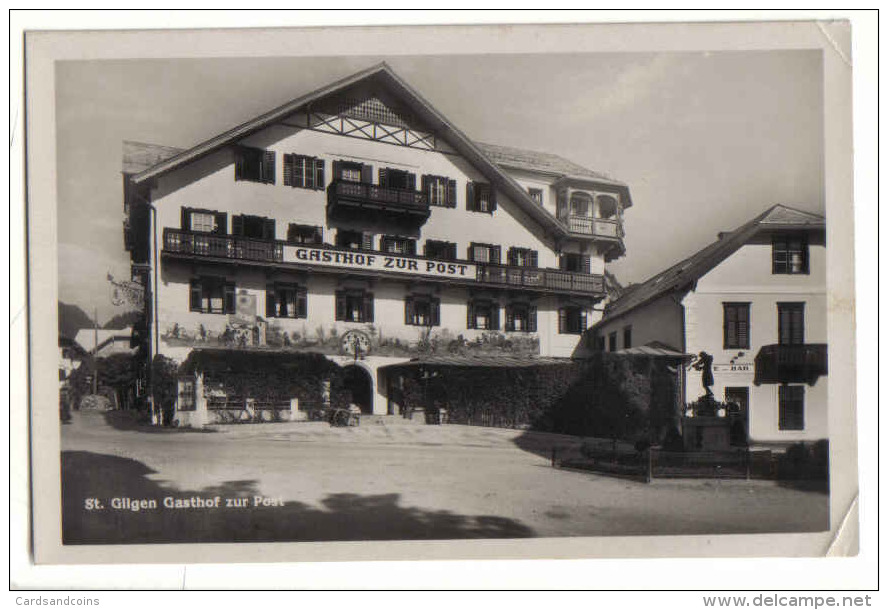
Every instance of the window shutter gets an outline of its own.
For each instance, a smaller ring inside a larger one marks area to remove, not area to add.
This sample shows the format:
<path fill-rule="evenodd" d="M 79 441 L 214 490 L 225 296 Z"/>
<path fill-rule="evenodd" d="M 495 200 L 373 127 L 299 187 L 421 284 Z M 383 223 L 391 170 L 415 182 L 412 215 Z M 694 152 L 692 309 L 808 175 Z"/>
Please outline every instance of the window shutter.
<path fill-rule="evenodd" d="M 566 308 L 559 308 L 559 334 L 565 334 L 567 327 L 567 312 Z"/>
<path fill-rule="evenodd" d="M 190 283 L 190 311 L 202 311 L 202 291 L 200 279 L 192 279 Z"/>
<path fill-rule="evenodd" d="M 421 178 L 421 190 L 427 199 L 427 203 L 431 203 L 431 194 L 429 184 L 428 175 L 423 175 Z"/>
<path fill-rule="evenodd" d="M 275 219 L 265 218 L 263 221 L 263 239 L 267 239 L 271 240 L 275 239 Z"/>
<path fill-rule="evenodd" d="M 412 173 L 407 173 L 407 186 L 408 190 L 415 191 L 416 189 L 416 175 Z"/>
<path fill-rule="evenodd" d="M 275 184 L 275 151 L 263 151 L 262 172 L 262 183 Z"/>
<path fill-rule="evenodd" d="M 361 182 L 367 184 L 372 184 L 373 181 L 372 176 L 373 170 L 373 166 L 365 164 L 361 166 Z"/>
<path fill-rule="evenodd" d="M 275 287 L 273 283 L 269 282 L 266 286 L 266 317 L 271 318 L 276 317 L 277 310 L 276 307 L 276 300 Z"/>
<path fill-rule="evenodd" d="M 374 322 L 374 302 L 373 293 L 365 292 L 363 296 L 363 322 Z"/>
<path fill-rule="evenodd" d="M 446 245 L 446 250 L 449 260 L 457 260 L 457 243 L 450 243 Z"/>
<path fill-rule="evenodd" d="M 591 273 L 591 257 L 583 255 L 582 258 L 582 269 L 584 273 L 589 274 Z"/>
<path fill-rule="evenodd" d="M 495 302 L 491 304 L 490 327 L 491 330 L 500 330 L 500 311 L 499 304 Z"/>
<path fill-rule="evenodd" d="M 516 249 L 512 246 L 507 252 L 507 264 L 510 266 L 517 266 L 516 257 Z"/>
<path fill-rule="evenodd" d="M 561 271 L 565 271 L 567 267 L 567 255 L 563 254 L 559 255 L 559 268 Z"/>
<path fill-rule="evenodd" d="M 538 268 L 538 251 L 532 249 L 529 254 L 529 261 L 528 266 L 534 268 Z"/>
<path fill-rule="evenodd" d="M 528 308 L 527 331 L 531 332 L 537 332 L 537 306 L 531 305 Z"/>
<path fill-rule="evenodd" d="M 581 333 L 587 329 L 587 313 L 584 309 L 579 311 L 579 318 L 580 329 Z"/>
<path fill-rule="evenodd" d="M 457 204 L 457 189 L 455 180 L 448 180 L 448 197 L 446 203 L 447 207 L 455 208 Z"/>
<path fill-rule="evenodd" d="M 490 248 L 490 263 L 500 264 L 501 262 L 501 246 L 497 245 Z"/>
<path fill-rule="evenodd" d="M 489 187 L 489 210 L 492 214 L 497 208 L 497 194 L 496 190 L 492 184 Z"/>
<path fill-rule="evenodd" d="M 388 172 L 387 168 L 379 168 L 378 173 L 378 185 L 381 187 L 388 187 Z M 362 174 L 362 182 L 366 182 L 363 176 L 363 171 Z"/>
<path fill-rule="evenodd" d="M 468 181 L 466 185 L 466 209 L 472 211 L 476 210 L 475 200 L 475 196 L 474 185 L 472 181 Z"/>
<path fill-rule="evenodd" d="M 245 159 L 245 155 L 242 149 L 238 148 L 235 152 L 235 180 L 239 181 L 244 179 Z"/>
<path fill-rule="evenodd" d="M 407 297 L 405 300 L 405 325 L 411 325 L 413 321 L 414 309 L 414 301 L 413 297 Z"/>
<path fill-rule="evenodd" d="M 301 318 L 307 318 L 307 288 L 303 286 L 298 286 L 296 294 L 296 317 Z"/>
<path fill-rule="evenodd" d="M 362 233 L 361 238 L 362 239 L 361 248 L 365 250 L 373 250 L 374 233 Z"/>
<path fill-rule="evenodd" d="M 315 181 L 314 188 L 318 190 L 324 189 L 326 185 L 325 176 L 325 164 L 324 160 L 320 159 L 315 159 L 314 161 L 315 169 L 314 167 Z"/>
<path fill-rule="evenodd" d="M 236 307 L 236 298 L 235 285 L 232 283 L 226 283 L 224 286 L 224 313 L 235 313 Z"/>
<path fill-rule="evenodd" d="M 232 217 L 232 234 L 236 236 L 243 236 L 244 232 L 243 219 L 243 215 L 237 215 Z"/>
<path fill-rule="evenodd" d="M 283 182 L 285 186 L 297 186 L 294 184 L 293 175 L 294 155 L 285 153 L 283 157 Z"/>
<path fill-rule="evenodd" d="M 316 226 L 314 233 L 314 244 L 323 244 L 323 228 L 320 226 Z"/>
<path fill-rule="evenodd" d="M 506 307 L 506 319 L 505 330 L 510 331 L 515 331 L 515 314 L 514 307 L 515 306 L 511 305 Z"/>
<path fill-rule="evenodd" d="M 417 251 L 417 243 L 415 239 L 408 239 L 406 246 L 406 253 L 412 255 L 416 255 Z"/>
<path fill-rule="evenodd" d="M 341 167 L 342 163 L 341 161 L 332 161 L 333 180 L 342 180 L 342 171 Z"/>
<path fill-rule="evenodd" d="M 216 226 L 214 233 L 220 235 L 227 235 L 227 213 L 221 212 L 215 214 Z"/>
<path fill-rule="evenodd" d="M 183 231 L 191 231 L 191 222 L 190 209 L 182 207 L 181 210 L 181 215 L 180 226 Z"/>
<path fill-rule="evenodd" d="M 469 301 L 467 304 L 467 329 L 475 329 L 475 322 L 474 301 Z"/>
<path fill-rule="evenodd" d="M 346 295 L 344 291 L 337 291 L 335 294 L 335 317 L 336 321 L 344 321 L 346 318 Z"/>
<path fill-rule="evenodd" d="M 430 310 L 431 326 L 440 326 L 440 299 L 435 298 L 431 299 L 430 306 Z"/>
<path fill-rule="evenodd" d="M 474 251 L 476 246 L 475 242 L 470 242 L 467 253 L 467 260 L 473 262 L 475 261 Z"/>

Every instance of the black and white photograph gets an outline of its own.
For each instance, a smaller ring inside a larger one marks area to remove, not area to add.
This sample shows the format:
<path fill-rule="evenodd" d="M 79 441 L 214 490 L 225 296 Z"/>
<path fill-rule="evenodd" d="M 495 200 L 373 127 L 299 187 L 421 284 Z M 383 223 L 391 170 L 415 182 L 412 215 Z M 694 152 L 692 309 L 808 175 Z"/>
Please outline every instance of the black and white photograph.
<path fill-rule="evenodd" d="M 854 387 L 853 317 L 839 311 L 846 290 L 853 301 L 854 273 L 844 253 L 853 242 L 850 185 L 832 183 L 827 107 L 847 82 L 824 77 L 851 34 L 838 22 L 827 25 L 838 46 L 775 40 L 772 48 L 732 48 L 716 43 L 663 50 L 603 43 L 622 34 L 593 26 L 539 26 L 539 37 L 493 50 L 473 42 L 498 28 L 404 28 L 400 52 L 358 45 L 362 32 L 205 31 L 195 54 L 177 53 L 185 32 L 128 32 L 89 40 L 101 56 L 73 52 L 52 62 L 47 87 L 53 122 L 35 128 L 51 141 L 50 171 L 28 159 L 28 184 L 44 206 L 28 222 L 53 236 L 52 248 L 30 236 L 30 281 L 52 296 L 41 331 L 57 344 L 58 378 L 45 360 L 37 365 L 44 383 L 30 408 L 58 431 L 42 432 L 41 463 L 54 461 L 34 495 L 58 498 L 56 521 L 38 537 L 51 559 L 136 545 L 150 554 L 223 542 L 229 557 L 255 543 L 303 543 L 452 541 L 534 554 L 530 541 L 631 541 L 605 554 L 644 556 L 643 540 L 741 540 L 749 534 L 786 542 L 741 547 L 737 555 L 822 555 L 847 514 L 857 475 L 856 462 L 843 461 L 837 496 L 836 446 L 854 449 Z M 266 35 L 306 44 L 298 53 L 251 53 Z M 78 43 L 90 33 L 37 33 L 27 43 Z M 597 48 L 565 46 L 569 36 L 598 38 Z M 678 542 L 650 556 L 695 555 Z M 51 509 L 34 518 L 38 533 L 53 517 Z M 655 35 L 681 34 L 674 23 Z"/>

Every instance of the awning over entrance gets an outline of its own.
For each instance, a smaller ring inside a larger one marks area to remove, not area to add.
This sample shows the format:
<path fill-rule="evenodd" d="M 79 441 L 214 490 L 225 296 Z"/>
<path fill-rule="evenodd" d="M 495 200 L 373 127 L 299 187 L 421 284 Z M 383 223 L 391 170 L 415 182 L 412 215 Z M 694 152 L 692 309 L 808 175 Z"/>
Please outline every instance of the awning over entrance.
<path fill-rule="evenodd" d="M 690 360 L 694 356 L 679 351 L 665 344 L 655 341 L 644 345 L 624 349 L 613 352 L 619 355 L 663 357 L 684 360 Z"/>

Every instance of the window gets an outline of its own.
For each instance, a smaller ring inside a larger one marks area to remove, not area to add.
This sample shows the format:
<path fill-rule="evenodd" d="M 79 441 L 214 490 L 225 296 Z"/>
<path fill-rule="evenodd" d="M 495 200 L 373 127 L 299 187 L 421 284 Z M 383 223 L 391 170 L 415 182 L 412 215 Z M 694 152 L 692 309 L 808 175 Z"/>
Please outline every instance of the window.
<path fill-rule="evenodd" d="M 804 344 L 805 339 L 804 302 L 796 303 L 778 303 L 778 325 L 779 343 L 782 345 L 799 345 Z"/>
<path fill-rule="evenodd" d="M 258 216 L 242 215 L 232 217 L 232 235 L 258 239 L 275 239 L 275 220 Z"/>
<path fill-rule="evenodd" d="M 325 188 L 325 169 L 323 160 L 313 157 L 295 154 L 285 154 L 284 158 L 283 173 L 284 185 L 295 187 L 319 190 Z"/>
<path fill-rule="evenodd" d="M 344 230 L 337 230 L 336 245 L 340 247 L 359 250 L 373 250 L 373 241 L 374 235 L 371 233 L 363 233 L 358 231 Z"/>
<path fill-rule="evenodd" d="M 440 299 L 428 296 L 408 296 L 405 300 L 405 325 L 429 327 L 440 325 Z"/>
<path fill-rule="evenodd" d="M 176 406 L 177 411 L 191 411 L 195 410 L 195 383 L 193 379 L 185 378 L 179 380 L 179 385 L 178 402 Z"/>
<path fill-rule="evenodd" d="M 631 348 L 632 344 L 632 329 L 631 325 L 623 327 L 623 345 L 624 349 Z"/>
<path fill-rule="evenodd" d="M 588 195 L 577 194 L 571 195 L 570 204 L 570 214 L 573 216 L 588 217 L 589 215 L 591 200 Z"/>
<path fill-rule="evenodd" d="M 373 322 L 374 314 L 374 303 L 372 294 L 363 290 L 342 290 L 336 292 L 336 306 L 335 317 L 337 321 L 354 322 Z"/>
<path fill-rule="evenodd" d="M 509 249 L 507 256 L 508 264 L 512 266 L 527 267 L 531 267 L 536 268 L 538 265 L 538 255 L 537 251 L 526 248 L 513 247 Z"/>
<path fill-rule="evenodd" d="M 457 260 L 457 255 L 456 250 L 457 246 L 456 243 L 446 241 L 432 240 L 426 240 L 424 247 L 426 257 L 439 260 Z"/>
<path fill-rule="evenodd" d="M 561 271 L 566 271 L 584 273 L 591 273 L 591 257 L 584 255 L 572 253 L 566 253 L 561 255 L 559 263 Z"/>
<path fill-rule="evenodd" d="M 575 306 L 562 307 L 559 311 L 559 334 L 581 334 L 587 329 L 587 318 L 585 309 Z"/>
<path fill-rule="evenodd" d="M 501 260 L 501 247 L 497 245 L 485 244 L 472 242 L 468 249 L 468 259 L 473 262 L 499 264 Z"/>
<path fill-rule="evenodd" d="M 249 181 L 270 184 L 275 184 L 275 152 L 247 147 L 238 147 L 236 152 L 235 173 L 235 181 Z"/>
<path fill-rule="evenodd" d="M 779 387 L 779 417 L 778 426 L 780 430 L 804 430 L 804 386 L 800 385 L 783 385 Z"/>
<path fill-rule="evenodd" d="M 406 171 L 390 168 L 379 168 L 379 186 L 383 187 L 414 191 L 416 190 L 416 178 L 415 174 Z"/>
<path fill-rule="evenodd" d="M 373 166 L 356 162 L 338 161 L 333 161 L 333 169 L 334 179 L 350 182 L 372 184 Z"/>
<path fill-rule="evenodd" d="M 505 330 L 519 332 L 537 332 L 537 307 L 524 303 L 512 303 L 506 307 L 506 319 Z"/>
<path fill-rule="evenodd" d="M 529 188 L 528 192 L 532 200 L 539 205 L 543 205 L 543 190 L 535 188 Z"/>
<path fill-rule="evenodd" d="M 323 244 L 323 228 L 319 226 L 296 224 L 291 223 L 288 228 L 287 239 L 288 243 L 301 244 Z"/>
<path fill-rule="evenodd" d="M 470 211 L 489 213 L 493 213 L 496 209 L 496 193 L 490 184 L 477 182 L 467 182 L 466 209 Z"/>
<path fill-rule="evenodd" d="M 750 345 L 750 324 L 749 303 L 723 303 L 724 349 L 749 349 Z"/>
<path fill-rule="evenodd" d="M 408 238 L 386 235 L 381 237 L 381 243 L 380 250 L 386 253 L 401 255 L 416 255 L 416 240 Z"/>
<path fill-rule="evenodd" d="M 776 236 L 772 243 L 772 274 L 809 274 L 808 253 L 808 246 L 807 239 L 803 236 Z"/>
<path fill-rule="evenodd" d="M 430 205 L 453 208 L 457 206 L 456 187 L 456 181 L 441 176 L 425 175 L 422 178 L 422 192 L 425 194 Z"/>
<path fill-rule="evenodd" d="M 617 351 L 617 334 L 615 331 L 608 334 L 608 351 L 613 352 Z"/>
<path fill-rule="evenodd" d="M 266 295 L 266 318 L 307 318 L 307 289 L 291 283 L 272 283 L 267 286 Z"/>
<path fill-rule="evenodd" d="M 499 304 L 489 300 L 473 300 L 468 303 L 467 328 L 471 329 L 486 330 L 499 330 Z"/>
<path fill-rule="evenodd" d="M 235 284 L 219 277 L 202 276 L 191 280 L 190 285 L 190 311 L 206 313 L 224 313 L 229 314 L 235 312 Z"/>
<path fill-rule="evenodd" d="M 182 208 L 181 213 L 181 226 L 182 230 L 187 231 L 225 235 L 227 232 L 227 214 L 208 210 L 188 208 Z"/>

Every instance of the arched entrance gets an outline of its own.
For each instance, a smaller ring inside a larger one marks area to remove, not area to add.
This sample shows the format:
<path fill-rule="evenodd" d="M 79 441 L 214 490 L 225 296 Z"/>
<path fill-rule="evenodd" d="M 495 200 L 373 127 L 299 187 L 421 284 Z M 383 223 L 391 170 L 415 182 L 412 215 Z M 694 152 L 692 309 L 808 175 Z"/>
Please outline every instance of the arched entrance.
<path fill-rule="evenodd" d="M 349 365 L 344 368 L 344 387 L 351 392 L 353 403 L 360 407 L 362 413 L 367 414 L 372 414 L 373 410 L 373 381 L 370 373 L 361 367 L 356 365 Z"/>

